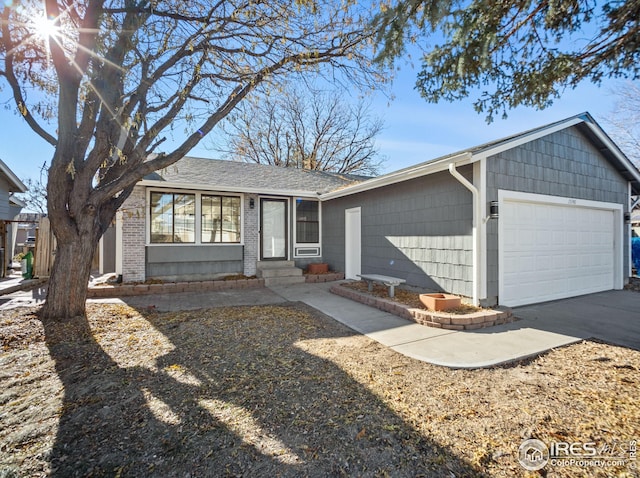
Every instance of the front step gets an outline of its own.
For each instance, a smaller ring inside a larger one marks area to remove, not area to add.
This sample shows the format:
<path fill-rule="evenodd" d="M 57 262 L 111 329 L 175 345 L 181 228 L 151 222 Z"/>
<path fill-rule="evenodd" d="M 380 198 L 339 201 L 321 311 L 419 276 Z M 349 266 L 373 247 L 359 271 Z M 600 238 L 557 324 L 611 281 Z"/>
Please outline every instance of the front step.
<path fill-rule="evenodd" d="M 282 286 L 287 285 L 291 285 L 305 283 L 306 281 L 305 277 L 301 276 L 294 276 L 290 277 L 283 277 L 265 278 L 264 281 L 265 287 Z"/>
<path fill-rule="evenodd" d="M 268 269 L 262 270 L 258 272 L 258 276 L 262 278 L 268 278 L 291 277 L 297 277 L 302 276 L 303 272 L 302 269 L 296 268 L 279 268 L 277 269 Z"/>
<path fill-rule="evenodd" d="M 285 268 L 295 268 L 295 261 L 287 261 L 283 260 L 281 261 L 275 260 L 277 261 L 257 261 L 257 269 L 260 270 L 274 269 Z"/>
<path fill-rule="evenodd" d="M 303 283 L 305 282 L 302 269 L 295 267 L 294 261 L 261 261 L 257 263 L 257 277 L 264 279 L 265 287 L 289 285 Z"/>

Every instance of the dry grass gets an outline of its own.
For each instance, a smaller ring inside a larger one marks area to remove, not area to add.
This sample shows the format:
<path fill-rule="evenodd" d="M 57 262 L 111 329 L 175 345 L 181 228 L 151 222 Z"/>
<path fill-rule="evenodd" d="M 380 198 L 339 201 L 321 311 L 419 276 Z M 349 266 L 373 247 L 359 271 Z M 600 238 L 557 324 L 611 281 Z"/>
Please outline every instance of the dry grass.
<path fill-rule="evenodd" d="M 0 472 L 0 476 L 181 476 L 410 476 L 536 476 L 517 464 L 517 449 L 524 438 L 537 437 L 544 441 L 575 441 L 625 445 L 640 437 L 639 377 L 640 352 L 586 341 L 510 367 L 474 371 L 450 370 L 404 357 L 300 304 L 280 306 L 222 308 L 176 313 L 142 313 L 126 306 L 104 305 L 90 307 L 89 320 L 43 326 L 27 308 L 1 312 Z M 543 469 L 544 476 L 637 476 L 637 471 L 626 465 L 612 468 L 551 467 Z"/>

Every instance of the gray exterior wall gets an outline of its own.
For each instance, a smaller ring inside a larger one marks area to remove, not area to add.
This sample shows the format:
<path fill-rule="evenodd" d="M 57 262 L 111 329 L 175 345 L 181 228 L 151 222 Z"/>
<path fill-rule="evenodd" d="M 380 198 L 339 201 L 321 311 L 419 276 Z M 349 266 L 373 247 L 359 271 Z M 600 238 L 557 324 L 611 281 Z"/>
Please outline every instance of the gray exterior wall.
<path fill-rule="evenodd" d="M 4 176 L 0 176 L 0 220 L 10 220 L 14 218 L 11 215 L 10 206 L 9 204 L 10 188 L 9 184 Z"/>
<path fill-rule="evenodd" d="M 377 189 L 323 202 L 323 257 L 332 270 L 345 271 L 345 209 L 361 207 L 362 237 L 362 273 L 377 273 L 406 279 L 408 285 L 430 290 L 445 291 L 466 296 L 472 296 L 472 194 L 446 171 Z M 467 179 L 472 180 L 473 166 L 466 166 L 458 169 Z"/>
<path fill-rule="evenodd" d="M 587 138 L 575 126 L 487 158 L 487 202 L 498 200 L 498 189 L 623 204 L 624 211 L 628 210 L 628 183 L 599 152 Z M 487 224 L 487 293 L 489 303 L 496 303 L 498 292 L 498 221 L 490 220 Z M 624 260 L 625 276 L 628 277 L 629 250 L 626 246 Z M 627 228 L 624 228 L 624 243 L 628 245 Z"/>
<path fill-rule="evenodd" d="M 103 256 L 102 261 L 103 270 L 100 272 L 104 274 L 116 272 L 116 260 L 115 256 L 116 248 L 116 227 L 112 224 L 105 232 L 102 238 L 102 248 L 100 252 Z"/>
<path fill-rule="evenodd" d="M 214 279 L 221 276 L 232 274 L 243 274 L 243 245 L 187 245 L 169 246 L 155 245 L 147 247 L 146 277 L 167 280 L 201 280 Z"/>

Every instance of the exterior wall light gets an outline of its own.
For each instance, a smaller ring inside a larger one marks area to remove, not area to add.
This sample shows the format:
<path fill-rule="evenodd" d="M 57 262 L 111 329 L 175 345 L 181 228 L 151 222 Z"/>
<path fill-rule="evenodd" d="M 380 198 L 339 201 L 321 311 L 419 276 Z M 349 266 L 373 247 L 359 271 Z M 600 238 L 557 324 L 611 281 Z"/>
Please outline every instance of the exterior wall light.
<path fill-rule="evenodd" d="M 249 205 L 250 209 L 254 209 L 255 205 L 255 201 L 254 198 L 250 198 L 249 201 Z"/>
<path fill-rule="evenodd" d="M 629 212 L 625 212 L 623 216 L 624 218 L 624 223 L 626 224 L 630 224 L 631 222 L 631 213 Z"/>
<path fill-rule="evenodd" d="M 499 214 L 498 201 L 492 201 L 491 200 L 489 209 L 490 215 L 489 217 L 493 219 L 497 219 L 499 216 Z"/>

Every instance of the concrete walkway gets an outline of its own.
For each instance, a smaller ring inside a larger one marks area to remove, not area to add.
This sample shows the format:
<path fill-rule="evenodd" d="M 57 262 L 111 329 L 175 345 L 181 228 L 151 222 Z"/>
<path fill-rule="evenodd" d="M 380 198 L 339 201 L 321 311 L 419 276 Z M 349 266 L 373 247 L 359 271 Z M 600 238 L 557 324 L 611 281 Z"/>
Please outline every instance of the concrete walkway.
<path fill-rule="evenodd" d="M 390 314 L 330 293 L 330 284 L 303 284 L 284 288 L 273 288 L 274 292 L 288 300 L 304 302 L 349 327 L 405 355 L 427 362 L 453 368 L 480 368 L 494 366 L 537 355 L 552 349 L 590 338 L 594 338 L 640 350 L 640 293 L 628 291 L 612 291 L 574 299 L 515 309 L 513 314 L 522 319 L 508 324 L 472 331 L 450 331 L 422 326 Z"/>
<path fill-rule="evenodd" d="M 578 341 L 581 339 L 561 334 L 532 331 L 505 330 L 505 326 L 491 327 L 492 334 L 483 333 L 451 331 L 423 326 L 368 306 L 329 293 L 330 285 L 323 284 L 310 287 L 306 284 L 283 288 L 274 288 L 275 292 L 290 301 L 301 301 L 319 310 L 332 318 L 398 352 L 416 359 L 435 364 L 453 368 L 481 368 L 495 365 L 538 354 L 546 350 Z"/>
<path fill-rule="evenodd" d="M 295 285 L 251 290 L 250 295 L 243 289 L 212 292 L 195 292 L 129 297 L 125 299 L 94 299 L 89 302 L 123 302 L 140 309 L 152 307 L 160 311 L 173 311 L 223 306 L 276 304 L 288 301 L 300 301 L 312 307 L 357 331 L 400 353 L 422 361 L 452 368 L 478 368 L 494 366 L 537 355 L 554 348 L 592 338 L 640 350 L 640 293 L 629 291 L 611 291 L 577 298 L 518 308 L 513 313 L 522 320 L 507 324 L 474 331 L 450 331 L 422 326 L 382 311 L 328 292 L 332 283 Z M 39 287 L 31 291 L 18 292 L 3 296 L 0 301 L 0 309 L 40 304 L 44 300 L 46 288 Z"/>

